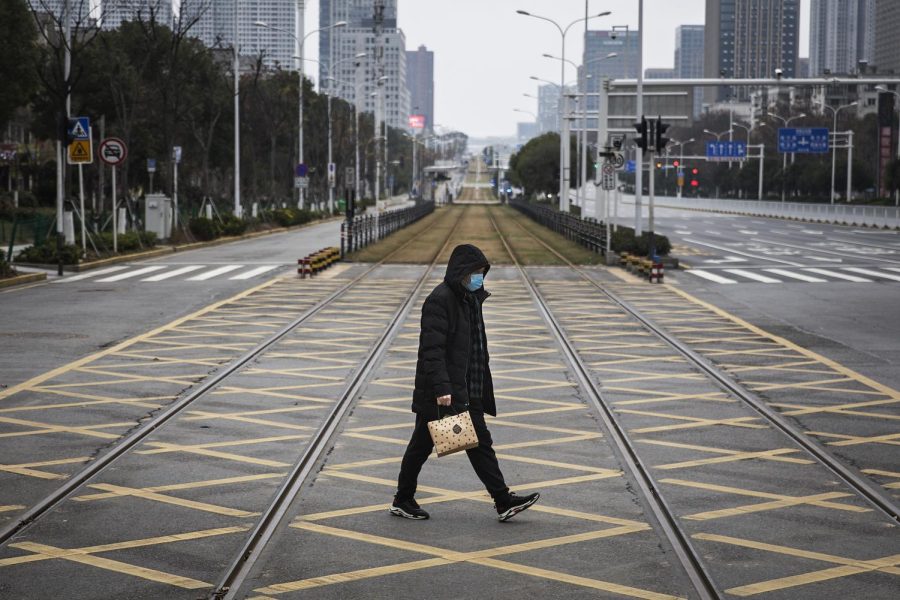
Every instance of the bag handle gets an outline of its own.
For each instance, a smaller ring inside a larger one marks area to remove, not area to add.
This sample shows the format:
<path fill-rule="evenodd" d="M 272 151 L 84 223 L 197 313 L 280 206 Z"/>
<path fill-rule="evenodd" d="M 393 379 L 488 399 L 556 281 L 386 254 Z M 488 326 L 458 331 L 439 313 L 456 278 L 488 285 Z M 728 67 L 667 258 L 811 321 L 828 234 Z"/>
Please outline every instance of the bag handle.
<path fill-rule="evenodd" d="M 438 416 L 440 420 L 449 416 L 455 416 L 461 413 L 455 409 L 452 403 L 448 406 L 445 406 L 438 404 Z M 452 411 L 453 414 L 441 416 L 441 409 L 448 409 Z"/>

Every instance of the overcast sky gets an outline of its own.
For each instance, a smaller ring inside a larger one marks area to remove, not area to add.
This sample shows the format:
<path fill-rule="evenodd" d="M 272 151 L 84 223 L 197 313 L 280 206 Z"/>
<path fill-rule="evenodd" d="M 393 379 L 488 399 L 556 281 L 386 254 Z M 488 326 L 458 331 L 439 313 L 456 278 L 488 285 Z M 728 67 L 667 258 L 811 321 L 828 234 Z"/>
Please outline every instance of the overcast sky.
<path fill-rule="evenodd" d="M 513 112 L 513 107 L 537 113 L 536 101 L 522 96 L 525 92 L 535 94 L 536 83 L 528 78 L 532 75 L 558 82 L 560 73 L 559 62 L 540 57 L 544 53 L 558 55 L 561 49 L 560 33 L 550 23 L 515 14 L 520 9 L 553 19 L 564 25 L 584 16 L 585 0 L 399 0 L 398 21 L 406 35 L 407 49 L 412 50 L 423 44 L 435 52 L 435 120 L 437 124 L 462 131 L 474 137 L 515 134 L 517 122 L 530 119 L 529 115 Z M 644 0 L 644 67 L 673 67 L 675 28 L 680 24 L 704 24 L 706 0 Z M 611 10 L 611 16 L 591 20 L 591 29 L 607 29 L 613 25 L 628 25 L 636 30 L 638 22 L 638 0 L 589 0 L 591 14 Z M 566 56 L 579 64 L 583 45 L 583 23 L 571 28 L 566 40 Z M 800 56 L 808 56 L 808 24 L 809 0 L 801 0 Z M 307 0 L 306 32 L 318 27 L 318 0 Z M 567 79 L 575 79 L 574 68 L 567 67 Z"/>

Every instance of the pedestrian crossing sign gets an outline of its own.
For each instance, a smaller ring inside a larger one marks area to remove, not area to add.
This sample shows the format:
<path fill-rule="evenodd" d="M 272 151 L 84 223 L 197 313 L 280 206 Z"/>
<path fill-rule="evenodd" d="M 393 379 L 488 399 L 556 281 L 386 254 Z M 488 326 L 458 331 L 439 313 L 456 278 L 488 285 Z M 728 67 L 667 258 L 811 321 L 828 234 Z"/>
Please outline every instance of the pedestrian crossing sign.
<path fill-rule="evenodd" d="M 93 160 L 92 144 L 90 139 L 86 140 L 75 140 L 68 146 L 67 159 L 68 164 L 91 164 Z"/>

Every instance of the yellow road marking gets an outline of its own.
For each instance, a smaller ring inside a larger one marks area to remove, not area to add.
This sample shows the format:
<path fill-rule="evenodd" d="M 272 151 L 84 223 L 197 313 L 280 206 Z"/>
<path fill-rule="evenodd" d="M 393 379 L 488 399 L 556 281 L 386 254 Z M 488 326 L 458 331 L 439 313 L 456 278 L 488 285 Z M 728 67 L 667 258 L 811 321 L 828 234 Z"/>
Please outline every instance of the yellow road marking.
<path fill-rule="evenodd" d="M 22 505 L 0 505 L 0 513 L 4 512 L 8 512 L 20 510 L 27 508 L 26 506 Z"/>
<path fill-rule="evenodd" d="M 139 488 L 133 488 L 108 484 L 92 484 L 88 487 L 111 493 L 118 497 L 127 496 L 135 497 L 195 510 L 228 516 L 241 517 L 248 517 L 258 515 L 257 513 L 224 507 L 202 502 L 173 497 Z"/>
<path fill-rule="evenodd" d="M 423 560 L 400 564 L 278 584 L 254 590 L 264 594 L 276 594 L 374 577 L 459 562 L 471 562 L 581 586 L 615 592 L 630 596 L 655 600 L 671 597 L 644 590 L 598 580 L 579 577 L 548 570 L 537 570 L 494 559 L 494 557 L 604 538 L 633 532 L 633 527 L 622 527 L 553 538 L 470 552 L 460 552 L 406 541 L 320 525 L 306 521 L 294 522 L 291 527 L 316 533 L 334 536 L 434 556 L 429 560 Z"/>
<path fill-rule="evenodd" d="M 893 399 L 900 399 L 900 392 L 886 385 L 880 383 L 832 360 L 779 336 L 770 333 L 713 305 L 698 299 L 683 291 L 669 285 L 664 286 L 672 292 L 729 320 L 740 325 L 762 337 L 767 338 L 782 346 L 825 365 L 837 372 Z"/>
<path fill-rule="evenodd" d="M 116 353 L 137 343 L 158 335 L 187 322 L 192 319 L 211 312 L 218 308 L 262 290 L 276 283 L 276 278 L 257 286 L 249 289 L 225 300 L 215 303 L 184 317 L 99 352 L 90 355 L 62 366 L 0 391 L 0 400 L 29 389 L 44 382 L 93 362 L 99 359 Z"/>
<path fill-rule="evenodd" d="M 858 560 L 782 546 L 725 536 L 710 534 L 694 534 L 693 538 L 702 540 L 722 543 L 801 558 L 821 561 L 841 565 L 841 567 L 827 569 L 745 585 L 725 590 L 728 593 L 739 596 L 747 596 L 789 588 L 867 572 L 877 571 L 900 576 L 900 569 L 895 567 L 900 564 L 900 554 L 873 560 Z"/>
<path fill-rule="evenodd" d="M 863 436 L 855 436 L 823 432 L 818 432 L 810 431 L 809 434 L 814 436 L 840 439 L 842 441 L 830 442 L 826 442 L 827 445 L 834 446 L 849 446 L 873 443 L 879 443 L 891 445 L 900 445 L 900 433 L 887 434 L 867 437 Z"/>
<path fill-rule="evenodd" d="M 257 475 L 239 476 L 228 478 L 217 479 L 165 485 L 140 488 L 141 490 L 151 492 L 161 492 L 203 488 L 216 486 L 250 482 L 283 477 L 287 473 L 282 472 L 278 473 L 269 473 Z M 73 500 L 80 502 L 98 500 L 116 497 L 120 495 L 116 492 L 105 492 L 74 497 Z"/>
<path fill-rule="evenodd" d="M 708 419 L 678 415 L 645 411 L 641 411 L 630 409 L 619 409 L 618 412 L 626 414 L 630 414 L 676 420 L 687 421 L 687 423 L 676 425 L 667 425 L 646 427 L 630 430 L 634 433 L 646 433 L 662 431 L 669 431 L 720 425 L 758 429 L 765 429 L 769 427 L 763 424 L 751 423 L 747 421 L 755 421 L 759 419 L 758 417 L 741 417 L 725 419 Z"/>
<path fill-rule="evenodd" d="M 21 464 L 14 465 L 0 464 L 0 471 L 3 471 L 43 479 L 65 479 L 67 475 L 61 474 L 49 473 L 35 469 L 34 467 L 41 467 L 68 464 L 77 464 L 89 462 L 91 457 L 76 457 L 78 458 L 61 459 Z"/>

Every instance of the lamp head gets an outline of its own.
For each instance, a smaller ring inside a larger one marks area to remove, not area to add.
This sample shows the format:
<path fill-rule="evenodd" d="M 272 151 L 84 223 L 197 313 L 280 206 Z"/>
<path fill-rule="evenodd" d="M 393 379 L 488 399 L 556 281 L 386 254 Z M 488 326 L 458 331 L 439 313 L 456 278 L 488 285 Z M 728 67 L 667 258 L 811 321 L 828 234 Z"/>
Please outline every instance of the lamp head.
<path fill-rule="evenodd" d="M 253 23 L 253 25 L 257 27 L 267 28 L 271 27 L 266 22 L 259 20 L 258 20 Z"/>
<path fill-rule="evenodd" d="M 340 28 L 345 27 L 348 25 L 348 21 L 339 21 L 332 26 L 332 28 Z"/>
<path fill-rule="evenodd" d="M 517 10 L 516 13 L 521 15 L 528 16 L 532 16 L 527 11 L 521 10 Z"/>

